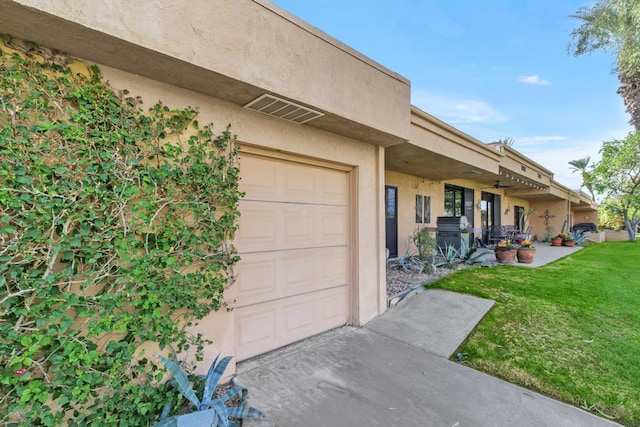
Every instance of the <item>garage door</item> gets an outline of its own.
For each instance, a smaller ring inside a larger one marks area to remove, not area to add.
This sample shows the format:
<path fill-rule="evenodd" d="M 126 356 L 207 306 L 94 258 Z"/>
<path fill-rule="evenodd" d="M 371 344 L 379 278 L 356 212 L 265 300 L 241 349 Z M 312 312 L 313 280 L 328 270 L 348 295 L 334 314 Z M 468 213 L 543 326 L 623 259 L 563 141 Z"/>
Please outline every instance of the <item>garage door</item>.
<path fill-rule="evenodd" d="M 235 245 L 242 258 L 236 269 L 238 277 L 235 309 L 236 359 L 243 360 L 344 324 L 349 319 L 349 296 L 348 203 L 349 197 L 348 172 L 338 169 L 243 153 L 240 161 L 241 188 L 246 194 L 240 203 L 241 216 Z"/>

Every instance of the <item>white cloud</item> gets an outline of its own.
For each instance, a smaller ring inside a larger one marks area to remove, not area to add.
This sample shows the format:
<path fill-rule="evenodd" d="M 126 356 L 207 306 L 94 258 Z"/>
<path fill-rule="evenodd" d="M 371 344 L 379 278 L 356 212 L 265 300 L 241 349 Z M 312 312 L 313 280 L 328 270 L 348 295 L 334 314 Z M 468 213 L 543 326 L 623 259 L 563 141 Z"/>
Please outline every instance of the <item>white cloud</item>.
<path fill-rule="evenodd" d="M 549 85 L 551 82 L 547 80 L 541 80 L 539 76 L 537 75 L 533 75 L 529 76 L 519 76 L 517 79 L 518 82 L 527 84 L 540 85 Z"/>
<path fill-rule="evenodd" d="M 568 139 L 564 136 L 554 135 L 548 136 L 540 136 L 520 137 L 516 139 L 517 146 L 526 145 L 534 146 L 537 145 L 542 145 L 548 143 L 552 143 L 561 141 L 565 141 Z"/>
<path fill-rule="evenodd" d="M 451 97 L 426 91 L 418 91 L 412 91 L 412 104 L 452 125 L 468 123 L 503 123 L 507 121 L 507 116 L 493 108 L 487 103 L 479 100 Z"/>
<path fill-rule="evenodd" d="M 574 189 L 578 189 L 582 183 L 582 176 L 578 173 L 572 173 L 571 167 L 567 162 L 588 156 L 591 158 L 591 163 L 596 162 L 600 157 L 598 153 L 602 144 L 597 141 L 576 144 L 558 144 L 551 148 L 532 145 L 528 145 L 519 150 L 525 155 L 544 167 L 550 170 L 554 173 L 554 179 L 567 187 Z M 518 149 L 520 140 L 516 140 L 516 144 L 514 148 Z"/>

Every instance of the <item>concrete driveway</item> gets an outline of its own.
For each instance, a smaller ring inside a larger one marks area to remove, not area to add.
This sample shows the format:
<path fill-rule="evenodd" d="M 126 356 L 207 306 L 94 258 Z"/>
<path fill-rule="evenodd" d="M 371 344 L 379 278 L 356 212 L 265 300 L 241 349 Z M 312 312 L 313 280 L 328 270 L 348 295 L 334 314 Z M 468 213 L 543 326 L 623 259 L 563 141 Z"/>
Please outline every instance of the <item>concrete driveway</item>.
<path fill-rule="evenodd" d="M 492 301 L 440 290 L 418 292 L 362 328 L 344 327 L 240 364 L 235 382 L 249 388 L 249 404 L 265 412 L 269 419 L 245 422 L 244 426 L 351 426 L 446 426 L 450 427 L 483 426 L 611 426 L 616 424 L 579 409 L 448 360 L 451 354 L 493 305 Z"/>

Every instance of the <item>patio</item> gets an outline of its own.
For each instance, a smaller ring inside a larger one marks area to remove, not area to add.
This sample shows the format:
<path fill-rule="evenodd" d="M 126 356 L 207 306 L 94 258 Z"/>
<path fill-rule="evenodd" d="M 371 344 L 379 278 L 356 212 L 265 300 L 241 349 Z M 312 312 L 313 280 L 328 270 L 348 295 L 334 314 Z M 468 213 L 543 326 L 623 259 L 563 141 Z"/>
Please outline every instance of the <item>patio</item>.
<path fill-rule="evenodd" d="M 539 267 L 569 255 L 581 249 L 581 246 L 568 247 L 564 246 L 552 246 L 548 243 L 542 242 L 535 242 L 536 254 L 533 263 L 530 264 L 516 263 L 504 265 L 514 265 L 526 267 Z M 496 261 L 493 249 L 482 248 L 477 251 L 482 251 L 487 253 L 485 260 L 490 261 L 496 262 Z"/>

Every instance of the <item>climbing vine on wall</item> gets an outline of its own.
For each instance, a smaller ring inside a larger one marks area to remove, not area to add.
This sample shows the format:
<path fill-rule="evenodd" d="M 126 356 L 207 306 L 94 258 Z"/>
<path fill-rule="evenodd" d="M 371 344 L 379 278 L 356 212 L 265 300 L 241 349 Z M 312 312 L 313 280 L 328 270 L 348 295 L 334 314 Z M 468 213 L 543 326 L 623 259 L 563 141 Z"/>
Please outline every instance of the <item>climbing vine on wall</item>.
<path fill-rule="evenodd" d="M 99 69 L 75 63 L 59 65 L 33 53 L 16 51 L 0 43 L 0 291 L 0 425 L 15 421 L 22 425 L 146 425 L 158 416 L 171 388 L 156 382 L 163 376 L 153 355 L 140 350 L 142 344 L 155 343 L 161 348 L 174 347 L 178 352 L 190 350 L 202 357 L 203 337 L 190 335 L 186 327 L 224 305 L 223 292 L 230 281 L 237 256 L 229 243 L 237 228 L 239 192 L 238 187 L 237 147 L 228 129 L 216 137 L 210 126 L 199 126 L 195 109 L 172 110 L 160 103 L 144 111 L 137 100 L 115 92 L 101 81 Z"/>

